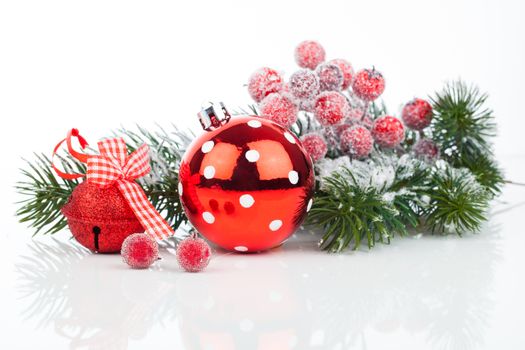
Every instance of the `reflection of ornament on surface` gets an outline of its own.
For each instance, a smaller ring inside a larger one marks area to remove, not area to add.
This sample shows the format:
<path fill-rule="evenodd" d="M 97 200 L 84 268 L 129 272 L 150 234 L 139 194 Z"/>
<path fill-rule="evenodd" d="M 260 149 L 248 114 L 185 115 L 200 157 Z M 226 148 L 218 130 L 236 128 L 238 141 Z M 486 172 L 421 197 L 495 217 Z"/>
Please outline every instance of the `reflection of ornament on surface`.
<path fill-rule="evenodd" d="M 72 348 L 126 348 L 129 340 L 141 340 L 156 324 L 177 325 L 185 347 L 189 349 L 200 349 L 209 344 L 224 349 L 268 348 L 273 344 L 295 344 L 296 349 L 353 348 L 365 344 L 371 333 L 402 329 L 428 340 L 428 349 L 474 350 L 483 342 L 484 334 L 493 311 L 490 294 L 494 279 L 494 265 L 500 258 L 498 228 L 490 228 L 483 236 L 451 237 L 438 241 L 426 235 L 403 242 L 403 247 L 411 259 L 397 259 L 399 249 L 381 249 L 373 260 L 379 265 L 388 264 L 388 269 L 378 269 L 375 274 L 360 275 L 359 282 L 348 288 L 348 276 L 356 274 L 370 263 L 361 251 L 337 256 L 316 253 L 314 244 L 318 237 L 306 234 L 279 249 L 288 252 L 272 251 L 247 259 L 235 254 L 221 253 L 215 258 L 214 268 L 228 273 L 209 273 L 198 276 L 175 272 L 172 279 L 165 277 L 174 270 L 162 270 L 162 264 L 173 266 L 176 257 L 167 253 L 156 269 L 146 274 L 123 268 L 122 264 L 108 264 L 108 260 L 118 262 L 119 256 L 95 256 L 74 244 L 47 239 L 44 244 L 33 240 L 29 245 L 29 253 L 18 258 L 16 265 L 17 292 L 29 307 L 22 313 L 27 319 L 36 320 L 39 327 L 50 327 L 61 336 L 70 339 Z M 308 259 L 297 259 L 299 253 L 308 255 Z M 319 284 L 331 286 L 329 294 Z"/>
<path fill-rule="evenodd" d="M 278 245 L 290 236 L 305 218 L 313 192 L 314 177 L 311 161 L 297 137 L 282 127 L 268 120 L 250 116 L 233 118 L 227 123 L 197 138 L 189 147 L 181 162 L 180 178 L 182 193 L 181 199 L 189 220 L 201 234 L 214 243 L 226 249 L 241 252 L 251 252 L 269 249 Z"/>
<path fill-rule="evenodd" d="M 169 294 L 174 284 L 165 281 L 165 274 L 154 270 L 133 279 L 129 274 L 141 272 L 121 268 L 122 264 L 115 263 L 116 268 L 108 268 L 107 260 L 119 261 L 120 257 L 116 255 L 103 256 L 90 254 L 88 250 L 75 244 L 52 239 L 42 243 L 35 240 L 29 244 L 30 254 L 21 257 L 16 266 L 18 281 L 17 290 L 23 299 L 27 299 L 28 307 L 22 312 L 26 319 L 36 319 L 38 328 L 52 326 L 52 330 L 62 337 L 70 339 L 70 348 L 107 349 L 127 349 L 129 340 L 143 338 L 151 328 L 160 321 L 169 319 L 172 315 L 174 302 Z"/>

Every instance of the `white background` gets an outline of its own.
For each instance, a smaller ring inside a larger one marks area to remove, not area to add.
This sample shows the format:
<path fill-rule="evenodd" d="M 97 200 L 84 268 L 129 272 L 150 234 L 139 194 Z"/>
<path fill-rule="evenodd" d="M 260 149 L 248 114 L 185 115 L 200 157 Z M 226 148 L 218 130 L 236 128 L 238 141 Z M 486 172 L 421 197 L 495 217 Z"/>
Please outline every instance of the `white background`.
<path fill-rule="evenodd" d="M 441 88 L 445 81 L 459 78 L 475 83 L 490 94 L 489 105 L 494 109 L 499 128 L 495 150 L 509 178 L 525 182 L 523 163 L 523 83 L 525 79 L 525 7 L 523 1 L 282 1 L 14 1 L 0 0 L 0 137 L 2 156 L 0 180 L 2 230 L 0 275 L 6 282 L 2 286 L 2 330 L 9 324 L 14 330 L 0 339 L 13 347 L 15 339 L 25 339 L 19 345 L 42 342 L 63 347 L 72 345 L 53 332 L 53 327 L 44 328 L 32 337 L 25 337 L 23 330 L 35 332 L 30 321 L 22 321 L 16 282 L 19 278 L 14 267 L 29 250 L 32 231 L 15 222 L 12 185 L 19 178 L 18 168 L 23 165 L 21 157 L 31 157 L 32 151 L 49 152 L 70 127 L 77 127 L 90 141 L 105 136 L 121 125 L 131 127 L 137 123 L 145 126 L 174 124 L 199 130 L 195 115 L 204 101 L 223 100 L 233 109 L 251 102 L 244 86 L 252 71 L 261 66 L 269 66 L 281 70 L 287 75 L 294 71 L 293 48 L 304 39 L 316 39 L 324 45 L 328 58 L 346 57 L 357 69 L 373 65 L 385 75 L 387 86 L 383 99 L 395 114 L 403 103 L 415 96 L 425 96 Z M 524 259 L 520 257 L 524 239 L 510 238 L 500 246 L 502 259 L 495 272 L 495 316 L 489 319 L 487 350 L 500 338 L 514 348 L 525 344 L 517 326 L 525 320 L 514 311 L 524 311 L 522 297 Z M 496 235 L 506 237 L 524 234 L 519 218 L 524 208 L 518 207 L 508 214 L 512 225 Z M 410 344 L 410 336 L 394 329 L 392 337 L 363 331 L 370 345 L 376 339 Z M 160 329 L 139 337 L 137 345 L 148 344 L 164 331 Z M 385 248 L 367 255 L 366 259 L 387 259 L 382 254 L 397 255 Z M 443 240 L 462 251 L 466 241 L 448 238 Z M 522 199 L 523 189 L 511 188 L 516 203 Z M 430 248 L 439 243 L 434 239 L 425 246 Z M 402 241 L 396 253 L 403 257 Z M 424 347 L 428 340 L 419 340 L 418 344 Z M 350 258 L 349 266 L 358 263 Z M 477 343 L 466 348 L 482 346 Z"/>

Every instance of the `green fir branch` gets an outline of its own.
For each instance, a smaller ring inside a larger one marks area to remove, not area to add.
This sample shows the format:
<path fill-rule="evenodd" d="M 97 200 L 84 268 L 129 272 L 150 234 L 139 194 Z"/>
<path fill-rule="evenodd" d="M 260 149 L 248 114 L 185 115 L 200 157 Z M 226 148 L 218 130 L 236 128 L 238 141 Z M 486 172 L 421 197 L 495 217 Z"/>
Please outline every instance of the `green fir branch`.
<path fill-rule="evenodd" d="M 152 171 L 139 181 L 152 204 L 166 219 L 173 228 L 177 229 L 186 219 L 179 197 L 178 188 L 178 171 L 181 158 L 185 148 L 190 142 L 192 138 L 189 134 L 183 133 L 175 127 L 173 131 L 168 132 L 159 127 L 156 132 L 152 132 L 139 127 L 137 132 L 126 129 L 119 130 L 114 135 L 124 137 L 130 153 L 144 143 L 150 146 L 151 165 Z M 37 155 L 35 161 L 26 161 L 27 168 L 21 169 L 22 180 L 15 185 L 15 189 L 24 198 L 18 203 L 19 207 L 16 213 L 20 222 L 26 223 L 35 230 L 34 234 L 42 233 L 47 234 L 53 234 L 67 227 L 67 223 L 60 210 L 67 201 L 75 187 L 79 184 L 79 180 L 68 180 L 60 178 L 52 169 L 50 160 L 45 154 Z M 68 172 L 85 173 L 85 166 L 71 158 L 58 157 L 62 167 Z"/>
<path fill-rule="evenodd" d="M 490 140 L 495 134 L 495 125 L 492 111 L 484 105 L 489 95 L 480 93 L 477 87 L 468 85 L 461 81 L 456 81 L 447 84 L 443 90 L 430 99 L 433 105 L 434 115 L 431 127 L 434 141 L 438 144 L 441 150 L 443 159 L 455 163 L 462 163 L 465 159 L 474 160 L 481 154 L 492 153 Z"/>
<path fill-rule="evenodd" d="M 432 185 L 428 192 L 429 200 L 425 210 L 426 223 L 432 232 L 449 233 L 457 233 L 459 236 L 466 232 L 478 232 L 483 224 L 487 219 L 487 211 L 490 199 L 492 198 L 490 191 L 478 183 L 474 175 L 467 168 L 456 169 L 444 163 L 444 169 L 436 169 L 432 175 L 431 180 Z"/>
<path fill-rule="evenodd" d="M 390 243 L 390 239 L 396 234 L 403 235 L 407 233 L 405 224 L 402 220 L 397 209 L 390 203 L 384 200 L 382 194 L 376 189 L 372 187 L 361 187 L 350 170 L 346 168 L 323 179 L 324 184 L 322 189 L 318 194 L 308 217 L 308 223 L 323 228 L 324 234 L 319 244 L 322 249 L 332 252 L 339 252 L 352 245 L 355 250 L 359 248 L 362 242 L 366 241 L 368 248 L 372 248 L 377 242 Z"/>
<path fill-rule="evenodd" d="M 35 154 L 35 161 L 26 161 L 27 168 L 21 169 L 21 173 L 23 180 L 19 181 L 15 186 L 16 191 L 24 198 L 17 203 L 19 207 L 16 213 L 21 223 L 27 223 L 35 230 L 33 235 L 40 233 L 49 234 L 53 234 L 61 230 L 68 225 L 60 210 L 66 203 L 73 190 L 78 184 L 79 180 L 66 180 L 56 176 L 51 166 L 51 161 L 45 154 Z M 77 162 L 60 159 L 63 167 L 69 171 L 75 171 L 81 173 L 85 172 L 83 165 Z"/>

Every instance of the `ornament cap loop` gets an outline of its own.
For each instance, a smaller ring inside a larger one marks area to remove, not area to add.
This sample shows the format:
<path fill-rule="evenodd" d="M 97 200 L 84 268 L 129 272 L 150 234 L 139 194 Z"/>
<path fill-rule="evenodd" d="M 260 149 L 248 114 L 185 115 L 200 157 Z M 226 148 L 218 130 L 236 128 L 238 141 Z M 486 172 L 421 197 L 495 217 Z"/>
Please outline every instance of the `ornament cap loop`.
<path fill-rule="evenodd" d="M 223 102 L 219 102 L 219 109 L 212 103 L 209 104 L 209 106 L 203 108 L 199 114 L 198 112 L 198 117 L 202 127 L 204 130 L 209 131 L 213 130 L 229 122 L 231 116 L 229 112 L 225 106 Z"/>

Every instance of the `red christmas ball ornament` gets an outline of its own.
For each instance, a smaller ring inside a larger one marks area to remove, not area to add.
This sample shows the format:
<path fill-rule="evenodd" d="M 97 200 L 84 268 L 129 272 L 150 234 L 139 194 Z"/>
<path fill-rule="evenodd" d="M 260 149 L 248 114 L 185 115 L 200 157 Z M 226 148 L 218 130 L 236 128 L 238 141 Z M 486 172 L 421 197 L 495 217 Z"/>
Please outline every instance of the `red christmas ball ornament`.
<path fill-rule="evenodd" d="M 198 232 L 212 242 L 226 249 L 241 252 L 256 252 L 276 247 L 289 237 L 298 227 L 306 216 L 307 211 L 310 207 L 313 192 L 314 178 L 311 160 L 298 138 L 281 126 L 269 120 L 251 116 L 231 118 L 222 104 L 222 112 L 212 106 L 202 111 L 199 116 L 204 129 L 209 131 L 199 137 L 190 145 L 182 159 L 180 168 L 181 200 L 188 218 Z"/>
<path fill-rule="evenodd" d="M 327 152 L 327 145 L 323 137 L 319 135 L 315 134 L 308 134 L 301 137 L 302 144 L 306 151 L 311 157 L 314 163 L 323 158 L 324 158 Z"/>
<path fill-rule="evenodd" d="M 358 125 L 347 129 L 342 132 L 340 137 L 341 147 L 342 150 L 356 158 L 363 158 L 369 155 L 372 150 L 373 146 L 373 140 L 372 135 L 368 129 L 363 126 Z"/>
<path fill-rule="evenodd" d="M 283 87 L 283 80 L 279 72 L 271 68 L 263 67 L 254 72 L 251 76 L 249 80 L 248 86 L 248 90 L 252 98 L 257 102 L 259 102 L 268 95 L 272 93 L 279 92 Z"/>
<path fill-rule="evenodd" d="M 438 159 L 439 155 L 439 148 L 434 141 L 430 140 L 431 139 L 422 138 L 413 145 L 412 150 L 417 157 L 430 162 Z"/>
<path fill-rule="evenodd" d="M 307 68 L 313 70 L 322 62 L 325 60 L 325 51 L 323 47 L 319 43 L 315 41 L 303 41 L 296 47 L 295 52 L 295 59 L 298 65 L 302 68 Z"/>
<path fill-rule="evenodd" d="M 403 121 L 408 128 L 415 130 L 421 130 L 429 126 L 431 122 L 433 115 L 433 110 L 431 104 L 425 100 L 419 98 L 415 98 L 404 106 L 402 112 L 402 117 Z"/>
<path fill-rule="evenodd" d="M 347 100 L 343 95 L 338 92 L 332 91 L 327 91 L 322 93 L 317 97 L 314 108 L 314 114 L 318 121 L 324 126 L 334 125 L 337 124 L 345 117 L 349 110 L 349 104 Z"/>
<path fill-rule="evenodd" d="M 353 81 L 352 86 L 354 92 L 357 96 L 363 100 L 368 101 L 372 101 L 378 98 L 383 92 L 385 88 L 385 81 L 381 73 L 373 69 L 363 69 L 356 73 Z"/>
<path fill-rule="evenodd" d="M 338 65 L 334 64 L 327 63 L 323 63 L 317 67 L 316 72 L 319 79 L 321 91 L 340 91 L 342 88 L 344 79 L 342 70 L 340 69 Z"/>
<path fill-rule="evenodd" d="M 152 265 L 159 257 L 159 252 L 158 245 L 153 238 L 144 233 L 136 233 L 127 237 L 122 244 L 121 254 L 124 262 L 134 269 L 145 269 Z"/>
<path fill-rule="evenodd" d="M 178 263 L 185 271 L 192 272 L 199 272 L 203 270 L 208 266 L 211 256 L 211 249 L 207 242 L 193 234 L 179 243 L 176 250 L 176 255 Z"/>
<path fill-rule="evenodd" d="M 384 116 L 375 120 L 372 129 L 372 135 L 376 143 L 383 147 L 388 148 L 393 148 L 399 145 L 404 139 L 404 129 L 403 125 L 400 120 L 392 116 Z"/>
<path fill-rule="evenodd" d="M 292 74 L 289 81 L 290 91 L 295 98 L 302 100 L 308 100 L 314 98 L 318 94 L 320 87 L 319 81 L 316 74 L 309 70 L 301 70 Z"/>
<path fill-rule="evenodd" d="M 272 93 L 263 99 L 263 100 L 260 104 L 260 108 L 261 116 L 269 119 L 287 128 L 294 124 L 297 120 L 297 115 L 298 111 L 297 107 L 290 98 L 287 97 L 278 93 Z"/>
<path fill-rule="evenodd" d="M 119 190 L 115 185 L 103 188 L 88 181 L 84 181 L 75 188 L 67 202 L 62 209 L 62 212 L 67 219 L 70 230 L 77 241 L 85 247 L 93 251 L 101 253 L 115 253 L 120 251 L 124 239 L 133 233 L 144 232 L 143 228 L 130 207 L 127 201 Z"/>
<path fill-rule="evenodd" d="M 355 73 L 354 72 L 352 65 L 347 60 L 343 59 L 333 59 L 328 62 L 329 64 L 333 64 L 338 66 L 343 74 L 343 80 L 342 89 L 345 90 L 349 88 L 352 82 Z"/>

